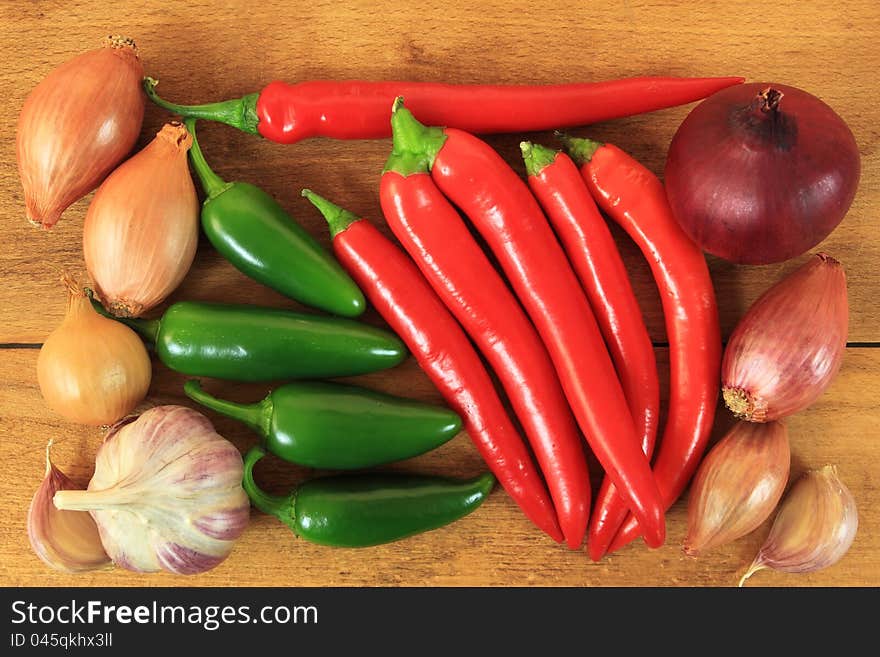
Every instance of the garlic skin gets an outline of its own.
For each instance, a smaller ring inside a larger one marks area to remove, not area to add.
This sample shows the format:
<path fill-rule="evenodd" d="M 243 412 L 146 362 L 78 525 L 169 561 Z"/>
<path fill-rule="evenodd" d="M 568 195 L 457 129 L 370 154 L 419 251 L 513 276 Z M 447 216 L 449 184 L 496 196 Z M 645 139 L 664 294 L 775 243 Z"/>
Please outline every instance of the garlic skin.
<path fill-rule="evenodd" d="M 27 218 L 32 224 L 46 228 L 54 226 L 66 208 L 95 188 L 132 149 L 140 131 L 144 113 L 145 97 L 140 86 L 144 73 L 134 41 L 123 37 L 107 37 L 103 48 L 84 53 L 56 67 L 29 93 L 19 117 L 16 142 L 18 167 L 25 198 Z"/>
<path fill-rule="evenodd" d="M 750 567 L 740 580 L 739 587 L 754 573 L 767 568 L 790 573 L 804 573 L 817 571 L 837 563 L 851 547 L 858 530 L 858 511 L 852 494 L 839 478 L 835 467 L 831 465 L 806 473 L 792 487 L 782 504 L 767 539 Z"/>
<path fill-rule="evenodd" d="M 712 449 L 702 462 L 692 484 L 688 505 L 688 530 L 683 549 L 688 556 L 697 556 L 712 548 L 731 542 L 751 532 L 763 523 L 776 507 L 785 489 L 790 470 L 790 451 L 787 428 L 780 422 L 758 423 L 738 422 Z"/>
<path fill-rule="evenodd" d="M 723 397 L 727 406 L 738 418 L 754 422 L 765 422 L 783 418 L 807 408 L 824 392 L 839 370 L 845 349 L 848 326 L 848 308 L 845 272 L 841 264 L 830 256 L 820 253 L 764 293 L 750 308 L 732 333 L 723 357 L 722 368 Z"/>
<path fill-rule="evenodd" d="M 172 122 L 165 125 L 145 148 L 115 170 L 98 189 L 88 209 L 83 230 L 83 247 L 86 266 L 104 306 L 116 316 L 137 317 L 159 304 L 180 284 L 191 267 L 198 243 L 199 207 L 196 191 L 188 169 L 187 153 L 192 144 L 192 137 L 181 123 Z"/>
<path fill-rule="evenodd" d="M 112 562 L 102 545 L 96 523 L 88 513 L 81 511 L 61 511 L 52 504 L 55 493 L 62 490 L 78 490 L 76 484 L 72 481 L 52 463 L 50 456 L 51 440 L 46 448 L 46 472 L 43 480 L 33 497 L 28 511 L 27 522 L 28 538 L 33 550 L 42 561 L 54 569 L 70 573 L 78 573 L 111 567 Z"/>
<path fill-rule="evenodd" d="M 161 406 L 150 409 L 137 418 L 127 418 L 113 427 L 97 453 L 95 473 L 87 491 L 61 491 L 53 499 L 58 509 L 89 510 L 97 524 L 104 547 L 116 565 L 138 572 L 166 571 L 178 574 L 197 574 L 215 567 L 227 557 L 249 521 L 249 500 L 241 485 L 243 466 L 241 455 L 235 447 L 216 432 L 208 419 L 194 410 L 180 406 Z"/>

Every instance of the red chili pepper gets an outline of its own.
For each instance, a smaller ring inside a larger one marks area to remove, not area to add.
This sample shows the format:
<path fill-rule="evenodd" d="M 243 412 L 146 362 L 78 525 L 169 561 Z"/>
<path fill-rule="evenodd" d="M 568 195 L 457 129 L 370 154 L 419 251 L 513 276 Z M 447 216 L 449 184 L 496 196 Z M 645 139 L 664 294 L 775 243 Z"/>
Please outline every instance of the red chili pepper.
<path fill-rule="evenodd" d="M 550 497 L 523 441 L 510 421 L 488 373 L 464 332 L 409 258 L 371 224 L 308 190 L 302 192 L 321 212 L 330 226 L 334 253 L 377 310 L 405 343 L 451 407 L 462 416 L 468 433 L 484 460 L 508 493 L 534 523 L 559 543 L 563 540 Z"/>
<path fill-rule="evenodd" d="M 582 139 L 567 139 L 567 147 L 574 160 L 580 164 L 583 178 L 600 207 L 630 235 L 647 258 L 660 291 L 666 323 L 670 358 L 670 396 L 668 417 L 654 468 L 655 477 L 667 509 L 678 498 L 692 476 L 706 447 L 713 423 L 719 388 L 721 349 L 719 322 L 714 290 L 703 253 L 684 233 L 672 215 L 662 184 L 656 176 L 633 158 L 615 146 Z M 631 515 L 619 531 L 609 525 L 601 534 L 610 553 L 637 538 L 642 529 Z"/>
<path fill-rule="evenodd" d="M 470 134 L 451 128 L 427 128 L 416 120 L 409 111 L 400 107 L 399 98 L 392 115 L 396 147 L 411 157 L 422 158 L 430 165 L 432 177 L 444 194 L 467 215 L 491 248 L 547 347 L 569 403 L 598 460 L 628 499 L 629 506 L 641 521 L 651 546 L 661 546 L 665 537 L 664 509 L 646 457 L 641 451 L 627 403 L 594 316 L 565 255 L 528 187 L 490 146 Z"/>
<path fill-rule="evenodd" d="M 516 299 L 476 242 L 458 213 L 435 185 L 425 164 L 392 152 L 381 180 L 380 199 L 387 223 L 435 291 L 469 334 L 495 371 L 531 444 L 553 500 L 562 531 L 570 548 L 577 549 L 583 542 L 590 511 L 590 481 L 583 443 L 547 350 Z"/>
<path fill-rule="evenodd" d="M 649 459 L 655 444 L 659 410 L 659 384 L 654 350 L 624 265 L 612 236 L 575 164 L 566 154 L 523 141 L 522 148 L 530 187 L 543 208 L 561 241 L 587 295 L 613 359 L 644 452 Z M 607 476 L 602 484 L 591 521 L 588 543 L 591 558 L 599 560 L 607 546 L 602 534 L 606 527 L 613 526 L 612 535 L 625 520 L 628 508 Z"/>
<path fill-rule="evenodd" d="M 185 106 L 166 102 L 155 93 L 156 80 L 145 78 L 144 87 L 149 98 L 158 105 L 182 116 L 223 122 L 242 130 L 281 143 L 293 143 L 305 138 L 319 136 L 343 139 L 363 139 L 387 137 L 391 135 L 388 119 L 388 110 L 396 96 L 403 95 L 412 109 L 429 124 L 452 126 L 478 133 L 530 131 L 580 125 L 672 107 L 702 99 L 721 89 L 744 82 L 742 77 L 701 78 L 641 77 L 602 82 L 553 85 L 458 85 L 424 82 L 388 81 L 315 81 L 292 84 L 274 81 L 261 91 L 236 99 L 201 105 Z"/>

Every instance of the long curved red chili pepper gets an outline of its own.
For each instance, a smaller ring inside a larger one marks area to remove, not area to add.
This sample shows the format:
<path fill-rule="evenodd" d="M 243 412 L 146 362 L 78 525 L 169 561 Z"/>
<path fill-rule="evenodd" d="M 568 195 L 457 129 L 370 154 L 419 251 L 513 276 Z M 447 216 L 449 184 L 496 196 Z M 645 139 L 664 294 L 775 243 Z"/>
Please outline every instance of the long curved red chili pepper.
<path fill-rule="evenodd" d="M 500 483 L 532 522 L 558 542 L 563 540 L 551 499 L 523 441 L 510 421 L 485 367 L 462 329 L 410 259 L 371 224 L 308 190 L 302 192 L 321 212 L 330 226 L 334 253 L 380 314 L 407 345 L 413 355 L 452 408 L 462 416 L 468 433 L 481 455 Z"/>
<path fill-rule="evenodd" d="M 155 92 L 156 80 L 145 78 L 144 87 L 149 98 L 158 105 L 185 117 L 220 121 L 279 143 L 293 143 L 305 138 L 319 136 L 343 139 L 365 139 L 391 136 L 387 110 L 398 95 L 403 95 L 412 109 L 429 124 L 451 126 L 478 133 L 529 131 L 581 125 L 648 112 L 700 100 L 721 89 L 744 82 L 743 77 L 698 78 L 640 77 L 600 82 L 551 85 L 459 85 L 426 82 L 388 81 L 315 81 L 292 84 L 276 81 L 269 84 L 261 91 L 236 99 L 201 105 L 185 106 L 164 101 Z"/>
<path fill-rule="evenodd" d="M 417 121 L 409 111 L 400 107 L 399 98 L 392 115 L 396 145 L 401 152 L 423 158 L 430 165 L 432 177 L 444 194 L 467 215 L 492 250 L 547 347 L 569 403 L 596 457 L 626 497 L 630 508 L 640 520 L 651 546 L 661 546 L 665 537 L 664 508 L 647 459 L 641 451 L 627 403 L 594 316 L 579 283 L 536 200 L 522 180 L 488 144 L 465 132 L 450 128 L 428 128 Z"/>
<path fill-rule="evenodd" d="M 567 149 L 578 164 L 592 194 L 602 209 L 628 233 L 645 255 L 660 290 L 669 343 L 670 365 L 670 394 L 668 416 L 654 468 L 655 477 L 667 509 L 675 502 L 692 476 L 706 447 L 713 423 L 719 391 L 721 348 L 719 321 L 714 289 L 703 253 L 684 233 L 672 215 L 662 184 L 655 175 L 629 155 L 615 146 L 582 139 L 567 139 Z M 611 543 L 607 551 L 612 552 L 638 537 L 641 530 L 636 519 L 630 516 L 619 531 L 609 525 L 602 537 Z"/>
<path fill-rule="evenodd" d="M 566 154 L 524 141 L 521 146 L 528 176 L 528 183 L 560 239 L 592 307 L 616 368 L 644 452 L 649 459 L 655 444 L 659 411 L 659 384 L 654 349 L 624 265 L 612 236 L 575 164 Z M 612 535 L 624 521 L 628 510 L 610 479 L 606 476 L 600 490 L 590 523 L 588 547 L 592 559 L 600 559 L 607 545 L 602 535 L 606 527 L 613 526 Z"/>
<path fill-rule="evenodd" d="M 387 223 L 438 295 L 465 329 L 495 371 L 529 440 L 552 497 L 562 531 L 570 548 L 577 549 L 583 543 L 590 511 L 590 481 L 583 443 L 549 355 L 535 329 L 511 292 L 478 245 L 458 213 L 435 185 L 425 164 L 392 152 L 381 180 L 380 200 Z"/>

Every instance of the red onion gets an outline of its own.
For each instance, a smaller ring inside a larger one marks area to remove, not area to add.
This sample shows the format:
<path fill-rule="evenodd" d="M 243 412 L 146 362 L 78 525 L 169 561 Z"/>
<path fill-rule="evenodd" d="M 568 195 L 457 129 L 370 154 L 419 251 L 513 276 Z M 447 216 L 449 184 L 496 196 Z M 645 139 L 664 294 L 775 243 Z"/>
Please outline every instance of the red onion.
<path fill-rule="evenodd" d="M 804 253 L 827 237 L 843 218 L 855 197 L 860 173 L 860 158 L 855 139 L 846 124 L 824 101 L 793 87 L 766 82 L 733 86 L 712 95 L 693 110 L 678 129 L 670 146 L 665 171 L 666 192 L 674 214 L 686 233 L 705 251 L 733 262 L 753 264 L 777 263 Z"/>
<path fill-rule="evenodd" d="M 739 417 L 748 421 L 765 422 L 783 418 L 806 408 L 822 394 L 839 370 L 845 349 L 848 326 L 848 308 L 845 272 L 839 262 L 824 254 L 818 254 L 762 295 L 751 307 L 732 333 L 724 354 L 722 365 L 723 397 L 728 407 Z"/>
<path fill-rule="evenodd" d="M 25 200 L 28 221 L 46 228 L 54 226 L 65 209 L 94 189 L 132 149 L 140 132 L 144 111 L 144 95 L 140 87 L 144 72 L 134 43 L 130 38 L 108 37 L 103 48 L 84 53 L 55 68 L 27 97 L 19 118 L 17 133 L 17 159 Z"/>

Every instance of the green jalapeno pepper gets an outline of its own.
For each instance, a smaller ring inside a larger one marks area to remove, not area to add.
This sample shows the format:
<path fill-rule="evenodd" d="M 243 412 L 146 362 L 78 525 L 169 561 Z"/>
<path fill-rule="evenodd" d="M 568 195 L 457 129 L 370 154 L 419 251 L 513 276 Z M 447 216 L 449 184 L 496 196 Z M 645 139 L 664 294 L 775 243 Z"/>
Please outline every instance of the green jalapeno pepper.
<path fill-rule="evenodd" d="M 241 404 L 217 398 L 203 391 L 198 381 L 190 380 L 184 386 L 185 393 L 192 399 L 217 412 L 242 421 L 263 438 L 264 447 L 271 453 L 287 461 L 314 468 L 333 469 L 349 469 L 364 468 L 413 457 L 436 448 L 453 438 L 461 429 L 461 419 L 449 409 L 384 394 L 354 386 L 325 382 L 298 382 L 286 384 L 270 392 L 262 401 L 251 404 Z"/>
<path fill-rule="evenodd" d="M 245 456 L 243 486 L 255 507 L 263 512 L 276 517 L 291 528 L 296 535 L 310 542 L 337 547 L 365 547 L 390 542 L 444 526 L 474 511 L 488 496 L 496 481 L 490 472 L 468 480 L 394 473 L 331 476 L 307 481 L 287 496 L 269 496 L 254 483 L 252 468 L 265 454 L 263 447 L 252 447 Z"/>
<path fill-rule="evenodd" d="M 160 319 L 121 318 L 110 315 L 96 300 L 91 300 L 97 311 L 129 326 L 154 345 L 159 359 L 172 370 L 191 376 L 200 376 L 241 381 L 268 381 L 281 379 L 318 378 L 359 375 L 396 366 L 406 358 L 406 348 L 396 336 L 385 330 L 347 319 L 302 314 L 276 308 L 195 302 L 178 302 L 169 307 Z"/>
<path fill-rule="evenodd" d="M 186 125 L 194 141 L 188 155 L 206 193 L 201 213 L 201 224 L 209 240 L 219 253 L 244 274 L 284 295 L 308 305 L 340 316 L 355 317 L 363 313 L 366 307 L 365 299 L 359 288 L 331 255 L 268 194 L 256 186 L 242 182 L 225 182 L 208 166 L 196 139 L 194 119 L 187 119 Z"/>

